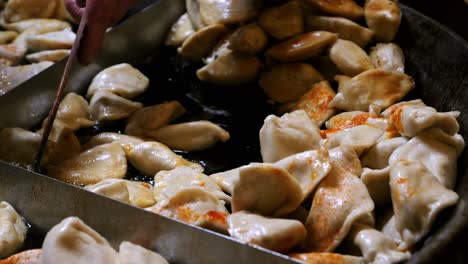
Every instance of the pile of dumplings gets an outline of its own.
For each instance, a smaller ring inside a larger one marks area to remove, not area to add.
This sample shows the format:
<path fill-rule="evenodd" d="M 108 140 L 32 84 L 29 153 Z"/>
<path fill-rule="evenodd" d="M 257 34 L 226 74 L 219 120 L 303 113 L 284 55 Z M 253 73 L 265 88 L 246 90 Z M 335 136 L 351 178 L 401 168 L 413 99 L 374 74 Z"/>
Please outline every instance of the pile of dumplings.
<path fill-rule="evenodd" d="M 187 11 L 170 30 L 166 43 L 177 48 L 180 56 L 189 61 L 203 61 L 206 65 L 196 72 L 199 79 L 221 86 L 241 85 L 257 81 L 279 114 L 267 116 L 259 134 L 262 161 L 210 175 L 205 175 L 203 166 L 177 155 L 173 150 L 200 151 L 230 140 L 229 132 L 207 120 L 172 124 L 188 111 L 177 100 L 145 107 L 135 99 L 148 89 L 149 79 L 128 63 L 115 65 L 104 70 L 93 79 L 85 97 L 72 93 L 67 95 L 61 104 L 50 136 L 42 166 L 50 176 L 149 211 L 229 235 L 242 242 L 267 248 L 307 263 L 336 260 L 345 263 L 399 263 L 409 259 L 417 243 L 426 237 L 439 213 L 458 202 L 459 197 L 453 190 L 457 176 L 457 160 L 466 145 L 459 132 L 458 112 L 441 113 L 419 100 L 398 102 L 416 87 L 413 79 L 405 73 L 403 51 L 393 40 L 399 28 L 401 16 L 399 6 L 391 0 L 368 0 L 363 8 L 350 0 L 327 0 L 279 1 L 274 5 L 263 6 L 257 1 L 187 0 Z M 43 129 L 33 132 L 18 128 L 7 128 L 0 132 L 0 159 L 20 166 L 31 166 L 39 144 Z M 124 133 L 102 132 L 82 142 L 75 134 L 80 128 L 126 119 Z M 127 180 L 128 162 L 143 175 L 154 178 L 154 184 Z M 358 24 L 364 18 L 368 27 Z M 370 46 L 370 56 L 364 49 Z"/>
<path fill-rule="evenodd" d="M 37 74 L 50 66 L 68 56 L 75 39 L 76 35 L 72 30 L 72 26 L 73 20 L 67 11 L 64 4 L 64 0 L 10 0 L 8 1 L 0 0 L 0 95 L 4 94 L 26 80 Z"/>
<path fill-rule="evenodd" d="M 18 250 L 23 248 L 27 233 L 27 225 L 23 219 L 9 203 L 5 202 L 0 202 L 0 258 L 9 257 L 3 260 L 0 260 L 0 264 L 20 264 L 24 263 L 31 264 L 53 264 L 57 263 L 84 264 L 100 264 L 104 263 L 109 264 L 130 264 L 134 263 L 147 264 L 168 264 L 168 262 L 160 255 L 138 245 L 125 241 L 120 244 L 118 253 L 111 247 L 107 240 L 77 217 L 68 217 L 51 229 L 46 236 L 41 249 L 36 249 L 28 250 L 15 254 Z"/>

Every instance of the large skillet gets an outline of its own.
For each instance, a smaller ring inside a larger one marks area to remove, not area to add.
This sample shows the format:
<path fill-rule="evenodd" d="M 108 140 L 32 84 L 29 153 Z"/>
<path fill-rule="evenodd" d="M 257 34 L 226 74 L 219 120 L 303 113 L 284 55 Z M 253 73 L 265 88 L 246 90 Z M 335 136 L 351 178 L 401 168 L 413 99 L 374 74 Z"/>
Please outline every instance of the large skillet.
<path fill-rule="evenodd" d="M 259 160 L 258 131 L 265 116 L 273 110 L 266 104 L 263 96 L 256 86 L 232 88 L 226 89 L 204 84 L 196 80 L 194 72 L 196 65 L 187 64 L 179 59 L 170 50 L 158 49 L 156 43 L 160 44 L 162 34 L 182 11 L 180 2 L 159 0 L 159 9 L 164 11 L 154 12 L 154 15 L 167 17 L 152 30 L 156 37 L 139 46 L 135 43 L 145 39 L 129 35 L 130 31 L 125 29 L 125 25 L 112 32 L 107 42 L 104 54 L 95 64 L 83 68 L 77 67 L 71 79 L 74 83 L 68 89 L 82 93 L 95 73 L 109 64 L 125 61 L 136 63 L 150 77 L 152 90 L 141 99 L 148 104 L 167 99 L 179 99 L 190 109 L 193 119 L 202 118 L 212 120 L 226 127 L 232 133 L 232 140 L 228 144 L 209 151 L 188 155 L 189 158 L 206 162 L 208 172 L 220 171 Z M 410 8 L 402 5 L 403 21 L 396 41 L 405 52 L 407 73 L 415 79 L 418 88 L 407 98 L 420 98 L 440 111 L 457 110 L 463 112 L 460 118 L 461 134 L 468 140 L 468 46 L 465 41 L 443 26 Z M 0 98 L 0 127 L 19 126 L 32 129 L 41 121 L 51 103 L 52 94 L 64 63 L 60 63 Z M 117 209 L 125 207 L 114 205 L 104 213 L 90 205 L 84 205 L 73 199 L 73 206 L 57 202 L 60 213 L 51 213 L 52 217 L 44 222 L 44 212 L 36 209 L 18 196 L 19 187 L 11 175 L 15 175 L 16 179 L 32 177 L 32 175 L 0 162 L 0 177 L 11 178 L 0 182 L 0 200 L 5 199 L 17 206 L 33 225 L 37 223 L 43 232 L 67 213 L 67 205 L 70 209 L 67 214 L 78 214 L 112 239 L 121 238 L 125 232 L 115 227 L 115 233 L 100 225 L 102 219 L 111 216 L 119 216 Z M 460 201 L 456 207 L 444 213 L 437 222 L 430 235 L 413 255 L 409 263 L 430 263 L 445 255 L 452 241 L 457 238 L 468 225 L 468 158 L 465 150 L 459 161 L 459 176 L 456 190 L 460 196 Z M 118 203 L 94 195 L 80 194 L 82 202 L 92 198 L 100 200 L 97 205 Z M 41 195 L 51 196 L 42 199 L 53 201 L 54 193 L 41 189 Z M 131 55 L 122 51 L 120 46 L 133 46 L 135 49 Z M 143 22 L 133 18 L 126 27 L 132 28 Z M 72 188 L 55 182 L 52 186 L 65 189 Z M 174 256 L 174 251 L 161 253 L 166 256 Z M 27 188 L 21 188 L 25 196 L 30 195 Z M 166 250 L 155 244 L 150 244 L 161 251 Z M 199 234 L 200 230 L 195 231 L 187 228 L 190 233 Z M 126 213 L 139 209 L 125 208 Z M 153 54 L 157 54 L 152 59 L 143 60 Z M 41 183 L 53 180 L 40 178 Z M 93 212 L 93 216 L 87 216 L 86 212 Z M 145 214 L 142 218 L 154 217 Z M 256 261 L 261 260 L 256 252 Z M 133 45 L 129 40 L 133 37 Z M 135 215 L 143 215 L 137 211 Z M 121 45 L 116 45 L 117 40 Z"/>

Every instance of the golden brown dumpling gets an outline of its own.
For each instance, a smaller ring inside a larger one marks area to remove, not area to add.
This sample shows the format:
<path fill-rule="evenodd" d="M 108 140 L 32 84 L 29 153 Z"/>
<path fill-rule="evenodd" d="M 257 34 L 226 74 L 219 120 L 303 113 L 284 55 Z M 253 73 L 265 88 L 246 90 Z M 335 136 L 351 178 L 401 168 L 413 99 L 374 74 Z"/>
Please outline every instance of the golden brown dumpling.
<path fill-rule="evenodd" d="M 191 35 L 183 42 L 182 46 L 178 48 L 178 54 L 183 58 L 187 60 L 194 61 L 200 61 L 203 57 L 207 56 L 210 52 L 227 32 L 227 28 L 221 24 L 216 24 L 209 26 L 205 27 Z"/>
<path fill-rule="evenodd" d="M 50 18 L 53 16 L 58 5 L 59 4 L 57 0 L 37 0 L 33 2 L 26 0 L 11 0 L 7 2 L 7 3 L 3 12 L 3 18 L 8 22 L 15 22 L 27 19 L 34 18 Z"/>
<path fill-rule="evenodd" d="M 169 32 L 166 38 L 165 43 L 165 44 L 169 46 L 178 47 L 182 45 L 185 40 L 193 34 L 195 33 L 192 23 L 189 18 L 187 13 L 185 13 L 174 23 Z"/>
<path fill-rule="evenodd" d="M 229 38 L 229 42 L 227 48 L 233 51 L 248 55 L 255 55 L 259 53 L 264 50 L 268 43 L 268 37 L 261 27 L 257 23 L 253 23 L 240 27 L 235 30 Z"/>
<path fill-rule="evenodd" d="M 375 36 L 377 40 L 387 42 L 391 42 L 394 38 L 398 31 L 401 21 L 401 12 L 397 2 L 392 0 L 367 0 L 365 5 L 364 12 L 365 17 L 368 27 L 373 31 Z"/>
<path fill-rule="evenodd" d="M 331 47 L 329 51 L 329 58 L 333 61 L 340 71 L 347 75 L 352 77 L 361 73 L 367 70 L 373 69 L 374 67 L 367 53 L 352 41 L 338 39 Z"/>
<path fill-rule="evenodd" d="M 333 15 L 345 17 L 354 20 L 356 20 L 363 16 L 363 9 L 352 0 L 306 0 L 305 2 L 310 4 L 317 9 L 322 12 Z"/>
<path fill-rule="evenodd" d="M 135 112 L 143 108 L 143 104 L 138 102 L 134 102 L 110 92 L 105 90 L 102 90 L 95 93 L 91 99 L 89 109 L 90 114 L 95 121 L 104 122 L 117 120 L 124 119 L 130 116 Z"/>
<path fill-rule="evenodd" d="M 301 4 L 297 1 L 289 1 L 282 5 L 274 7 L 270 9 L 265 11 L 259 18 L 258 22 L 261 27 L 270 35 L 277 39 L 281 40 L 289 38 L 304 33 L 304 21 L 302 9 Z"/>

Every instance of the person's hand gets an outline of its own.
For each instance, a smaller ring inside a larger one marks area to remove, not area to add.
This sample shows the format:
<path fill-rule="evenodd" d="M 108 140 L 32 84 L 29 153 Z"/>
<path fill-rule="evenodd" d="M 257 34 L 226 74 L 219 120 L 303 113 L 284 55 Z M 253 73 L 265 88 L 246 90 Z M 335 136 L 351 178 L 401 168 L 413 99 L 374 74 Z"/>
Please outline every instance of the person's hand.
<path fill-rule="evenodd" d="M 96 56 L 100 49 L 103 41 L 106 30 L 117 23 L 127 12 L 130 7 L 135 4 L 139 0 L 66 0 L 66 7 L 74 19 L 79 22 L 84 13 L 85 8 L 87 11 L 88 22 L 83 35 L 78 52 L 78 59 L 81 64 L 88 64 Z"/>

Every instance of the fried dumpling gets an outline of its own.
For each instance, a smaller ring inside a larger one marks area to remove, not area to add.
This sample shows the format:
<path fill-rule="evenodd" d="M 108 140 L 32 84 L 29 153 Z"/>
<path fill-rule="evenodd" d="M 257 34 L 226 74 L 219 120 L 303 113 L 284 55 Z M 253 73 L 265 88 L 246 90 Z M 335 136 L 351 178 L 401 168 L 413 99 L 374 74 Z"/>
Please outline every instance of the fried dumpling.
<path fill-rule="evenodd" d="M 313 198 L 312 205 L 306 224 L 308 235 L 306 241 L 308 250 L 319 252 L 331 252 L 338 246 L 348 233 L 354 223 L 368 217 L 370 213 L 374 210 L 374 204 L 365 186 L 359 178 L 351 173 L 339 167 L 333 167 L 332 171 L 322 180 L 317 189 Z"/>
<path fill-rule="evenodd" d="M 361 162 L 356 152 L 352 149 L 346 146 L 339 146 L 328 151 L 330 161 L 333 166 L 337 166 L 342 168 L 352 173 L 357 176 L 361 175 L 362 171 Z"/>
<path fill-rule="evenodd" d="M 368 111 L 371 105 L 376 105 L 384 109 L 398 101 L 405 96 L 408 92 L 414 88 L 414 80 L 408 75 L 396 72 L 391 72 L 380 69 L 373 69 L 364 72 L 356 76 L 344 84 L 343 88 L 338 93 L 330 104 L 331 106 L 348 111 Z"/>
<path fill-rule="evenodd" d="M 18 251 L 22 247 L 25 240 L 26 239 L 27 227 L 25 223 L 22 218 L 11 205 L 4 201 L 0 202 L 0 258 L 4 258 Z"/>
<path fill-rule="evenodd" d="M 275 163 L 274 165 L 284 169 L 291 174 L 301 187 L 304 199 L 308 197 L 322 180 L 330 172 L 332 168 L 327 150 L 323 148 L 315 151 L 308 151 L 290 156 Z"/>
<path fill-rule="evenodd" d="M 154 196 L 158 203 L 172 198 L 179 190 L 186 188 L 201 188 L 208 192 L 219 199 L 230 203 L 230 197 L 224 193 L 218 185 L 208 176 L 187 166 L 180 166 L 172 170 L 159 172 L 155 175 L 154 182 Z"/>
<path fill-rule="evenodd" d="M 459 126 L 457 119 L 461 113 L 457 111 L 452 112 L 440 113 L 434 108 L 428 106 L 411 104 L 411 103 L 402 102 L 402 103 L 397 104 L 390 107 L 382 113 L 382 116 L 389 119 L 401 134 L 408 137 L 413 137 L 424 130 L 430 128 L 439 128 L 450 135 L 456 134 L 459 130 Z"/>
<path fill-rule="evenodd" d="M 397 44 L 393 43 L 378 43 L 375 47 L 371 48 L 370 54 L 370 58 L 375 67 L 389 71 L 394 71 L 404 73 L 405 67 L 405 58 L 402 50 Z"/>
<path fill-rule="evenodd" d="M 39 33 L 45 33 L 64 30 L 64 29 L 71 28 L 71 24 L 67 22 L 55 19 L 41 19 L 36 18 L 32 19 L 29 19 L 3 25 L 3 26 L 9 30 L 15 31 L 21 33 L 29 29 L 33 29 Z"/>
<path fill-rule="evenodd" d="M 271 115 L 266 118 L 263 126 L 260 131 L 260 145 L 263 162 L 275 162 L 289 156 L 309 150 L 318 149 L 321 138 L 320 130 L 307 115 L 305 111 L 299 110 L 294 112 L 286 114 L 281 117 Z"/>
<path fill-rule="evenodd" d="M 61 263 L 78 264 L 89 264 L 114 263 L 117 257 L 117 253 L 109 244 L 106 239 L 99 234 L 76 217 L 68 217 L 51 229 L 47 234 L 44 241 L 40 260 L 39 264 L 57 264 Z"/>
<path fill-rule="evenodd" d="M 367 44 L 372 39 L 373 35 L 372 31 L 352 21 L 345 18 L 339 17 L 320 16 L 314 15 L 310 15 L 306 17 L 306 28 L 311 31 L 318 30 L 328 31 L 337 34 L 340 39 L 348 40 L 354 42 L 360 47 L 364 48 Z"/>
<path fill-rule="evenodd" d="M 146 91 L 149 84 L 149 79 L 138 70 L 130 65 L 125 63 L 121 64 L 115 65 L 105 69 L 95 76 L 91 84 L 88 89 L 86 97 L 89 99 L 99 90 L 106 90 L 128 99 L 132 99 Z"/>
<path fill-rule="evenodd" d="M 211 147 L 220 142 L 224 142 L 228 141 L 230 137 L 229 133 L 219 126 L 209 121 L 195 121 L 193 122 L 183 123 L 165 126 L 155 131 L 152 135 L 153 138 L 173 149 L 188 151 L 200 151 Z"/>
<path fill-rule="evenodd" d="M 89 140 L 83 147 L 84 150 L 87 150 L 97 146 L 109 143 L 115 142 L 119 143 L 128 156 L 135 146 L 145 142 L 139 138 L 123 134 L 108 132 L 104 132 L 91 137 Z"/>
<path fill-rule="evenodd" d="M 189 224 L 195 225 L 227 234 L 228 225 L 227 218 L 229 214 L 222 202 L 213 195 L 202 188 L 193 187 L 191 188 L 184 188 L 175 193 L 170 199 L 159 202 L 150 210 L 156 213 L 160 214 L 164 216 L 174 218 Z"/>
<path fill-rule="evenodd" d="M 29 62 L 34 63 L 46 61 L 59 62 L 70 54 L 70 50 L 64 49 L 61 49 L 57 50 L 52 50 L 42 51 L 26 55 L 26 58 Z"/>
<path fill-rule="evenodd" d="M 278 219 L 268 218 L 245 211 L 241 211 L 228 216 L 229 230 L 230 236 L 246 243 L 256 245 L 276 252 L 285 253 L 296 246 L 300 245 L 304 240 L 306 236 L 306 231 L 302 223 L 296 220 Z"/>
<path fill-rule="evenodd" d="M 36 51 L 40 51 L 62 49 L 71 49 L 75 39 L 76 35 L 71 29 L 67 28 L 61 31 L 50 32 L 37 35 L 31 36 L 27 39 L 28 50 Z"/>
<path fill-rule="evenodd" d="M 207 25 L 201 20 L 199 1 L 197 0 L 185 0 L 187 13 L 188 17 L 190 20 L 193 26 L 195 31 L 197 31 L 205 27 Z"/>
<path fill-rule="evenodd" d="M 340 254 L 336 253 L 295 253 L 293 254 L 289 254 L 290 257 L 298 260 L 304 263 L 315 264 L 319 263 L 322 264 L 361 264 L 365 261 L 360 257 L 353 256 Z"/>
<path fill-rule="evenodd" d="M 320 11 L 324 13 L 348 18 L 354 20 L 356 20 L 363 16 L 363 9 L 352 0 L 306 0 L 306 4 L 307 2 Z"/>
<path fill-rule="evenodd" d="M 400 246 L 401 249 L 407 249 L 424 237 L 429 231 L 438 214 L 444 209 L 457 203 L 459 198 L 456 193 L 444 187 L 430 172 L 421 162 L 417 161 L 400 160 L 392 166 L 390 174 L 390 184 L 393 207 L 395 214 L 395 225 L 396 229 L 401 235 L 403 242 Z"/>
<path fill-rule="evenodd" d="M 148 138 L 152 138 L 152 133 L 160 128 L 168 125 L 172 121 L 178 118 L 186 113 L 186 109 L 177 101 L 171 101 L 160 104 L 143 108 L 133 113 L 128 120 L 125 130 L 125 134 L 138 137 L 145 139 Z"/>
<path fill-rule="evenodd" d="M 289 38 L 304 33 L 304 19 L 301 4 L 297 1 L 289 1 L 282 5 L 273 7 L 263 12 L 258 21 L 259 25 L 270 35 L 277 39 L 281 40 Z"/>
<path fill-rule="evenodd" d="M 33 2 L 26 0 L 11 0 L 7 2 L 7 3 L 3 12 L 3 18 L 8 22 L 15 22 L 27 19 L 36 18 L 50 18 L 53 16 L 58 5 L 58 0 L 37 0 Z"/>
<path fill-rule="evenodd" d="M 19 34 L 15 31 L 0 31 L 0 45 L 7 44 L 14 40 L 18 35 Z"/>
<path fill-rule="evenodd" d="M 326 48 L 337 40 L 337 35 L 326 31 L 315 31 L 302 34 L 280 43 L 275 45 L 268 50 L 265 55 L 269 58 L 281 62 L 292 62 L 301 61 L 313 58 L 319 56 Z"/>
<path fill-rule="evenodd" d="M 248 55 L 255 55 L 259 53 L 265 49 L 268 43 L 268 37 L 264 31 L 259 25 L 255 23 L 251 23 L 240 27 L 233 32 L 229 39 L 229 42 L 227 48 L 235 52 Z"/>
<path fill-rule="evenodd" d="M 444 187 L 451 189 L 455 186 L 457 175 L 457 159 L 462 152 L 465 146 L 465 142 L 461 135 L 457 134 L 453 136 L 448 135 L 441 130 L 436 128 L 426 130 L 410 140 L 409 142 L 401 146 L 394 151 L 390 157 L 389 162 L 390 165 L 394 165 L 401 160 L 420 161 L 439 181 Z"/>
<path fill-rule="evenodd" d="M 54 64 L 54 63 L 46 61 L 47 62 L 42 62 L 33 64 L 11 67 L 0 67 L 0 95 L 1 95 L 9 91 L 25 81 L 36 75 Z"/>
<path fill-rule="evenodd" d="M 119 248 L 118 259 L 117 263 L 122 264 L 136 264 L 134 263 L 143 264 L 169 264 L 166 259 L 165 259 L 160 255 L 154 252 L 135 244 L 125 241 L 120 244 Z"/>
<path fill-rule="evenodd" d="M 30 250 L 26 250 L 11 256 L 5 259 L 0 261 L 1 264 L 39 264 L 40 257 L 42 253 L 42 249 L 34 249 Z"/>
<path fill-rule="evenodd" d="M 258 0 L 197 0 L 199 5 L 200 15 L 201 19 L 205 25 L 222 24 L 241 24 L 249 21 L 255 18 L 259 14 L 262 2 Z"/>
<path fill-rule="evenodd" d="M 4 128 L 0 133 L 0 160 L 10 163 L 24 165 L 31 165 L 34 163 L 35 157 L 39 147 L 42 138 L 40 134 L 36 133 L 20 128 Z"/>
<path fill-rule="evenodd" d="M 28 38 L 36 35 L 39 33 L 34 29 L 28 29 L 21 33 L 16 37 L 14 41 L 8 44 L 4 44 L 0 45 L 0 63 L 9 66 L 16 65 L 23 59 L 26 54 L 28 50 Z M 17 69 L 29 69 L 34 67 L 27 67 L 28 65 L 18 67 L 12 68 L 12 70 Z M 4 78 L 9 82 L 13 77 L 5 78 L 4 75 L 8 74 L 8 72 L 2 74 L 2 78 Z M 25 77 L 21 77 L 22 80 L 26 80 Z M 23 72 L 22 75 L 26 75 Z M 16 85 L 20 83 L 18 82 Z"/>
<path fill-rule="evenodd" d="M 324 77 L 315 68 L 308 64 L 304 63 L 292 63 L 288 64 L 277 64 L 266 70 L 261 73 L 259 81 L 260 86 L 270 99 L 276 102 L 283 103 L 288 103 L 293 102 L 301 98 L 305 93 L 309 91 L 314 84 L 324 80 Z"/>
<path fill-rule="evenodd" d="M 352 41 L 338 39 L 331 47 L 329 51 L 329 56 L 331 60 L 335 63 L 340 71 L 349 76 L 355 76 L 363 72 L 374 68 L 370 58 L 363 49 L 362 49 Z"/>
<path fill-rule="evenodd" d="M 390 0 L 367 0 L 364 9 L 364 13 L 367 24 L 374 33 L 377 40 L 387 42 L 391 42 L 394 38 L 398 31 L 401 21 L 401 12 L 397 2 Z"/>
<path fill-rule="evenodd" d="M 398 245 L 393 240 L 382 233 L 370 227 L 365 226 L 361 225 L 357 225 L 351 232 L 351 238 L 355 244 L 359 247 L 366 263 L 378 264 L 382 264 L 386 263 L 390 264 L 395 263 L 400 263 L 409 260 L 411 256 L 410 252 L 406 251 L 402 252 L 398 249 Z"/>
<path fill-rule="evenodd" d="M 127 171 L 127 162 L 123 148 L 121 147 L 119 143 L 110 143 L 95 147 L 65 161 L 56 166 L 49 166 L 48 170 L 50 175 L 53 177 L 66 182 L 76 184 L 95 184 L 105 179 L 111 178 L 120 179 L 124 177 Z"/>
<path fill-rule="evenodd" d="M 391 197 L 390 193 L 389 180 L 390 166 L 380 169 L 374 169 L 364 168 L 362 173 L 361 173 L 360 177 L 362 181 L 366 186 L 373 201 L 374 201 L 375 205 L 382 208 L 386 206 L 391 203 Z"/>
<path fill-rule="evenodd" d="M 204 171 L 200 164 L 190 162 L 186 160 L 182 157 L 176 154 L 166 146 L 160 143 L 156 142 L 145 142 L 135 146 L 129 154 L 129 162 L 137 169 L 142 173 L 147 176 L 153 176 L 157 173 L 164 170 L 171 170 L 179 166 L 183 166 L 184 165 L 189 166 L 198 171 Z"/>
<path fill-rule="evenodd" d="M 87 101 L 83 97 L 72 92 L 66 95 L 60 104 L 57 112 L 56 119 L 61 121 L 73 130 L 77 130 L 84 127 L 89 127 L 95 124 L 90 119 L 88 111 L 89 106 Z"/>
<path fill-rule="evenodd" d="M 193 34 L 195 33 L 195 30 L 189 17 L 187 13 L 185 13 L 173 24 L 166 38 L 165 43 L 165 44 L 169 46 L 178 47 L 182 45 L 185 40 Z"/>
<path fill-rule="evenodd" d="M 217 58 L 213 60 L 213 61 L 197 71 L 197 76 L 200 80 L 223 86 L 233 86 L 240 85 L 252 82 L 255 80 L 260 72 L 262 65 L 260 59 L 255 56 L 236 53 L 228 49 L 226 51 L 219 54 Z"/>
<path fill-rule="evenodd" d="M 210 175 L 210 179 L 211 177 L 223 190 L 225 192 L 229 194 L 232 194 L 235 184 L 238 182 L 239 178 L 239 174 L 241 167 L 238 168 L 236 168 L 226 171 L 217 173 Z"/>
<path fill-rule="evenodd" d="M 359 125 L 366 124 L 370 118 L 377 118 L 376 114 L 360 111 L 350 111 L 348 112 L 343 112 L 332 117 L 325 123 L 327 129 L 325 133 L 332 133 L 342 129 L 354 127 Z"/>
<path fill-rule="evenodd" d="M 285 216 L 297 209 L 304 198 L 299 184 L 290 173 L 278 166 L 270 164 L 251 164 L 240 169 L 239 178 L 234 187 L 232 195 L 232 209 L 234 213 L 239 211 L 246 210 L 266 216 Z"/>
<path fill-rule="evenodd" d="M 216 24 L 214 25 L 208 26 L 201 29 L 190 36 L 183 42 L 182 46 L 178 48 L 178 54 L 183 58 L 187 60 L 194 61 L 200 61 L 203 57 L 207 56 L 210 52 L 228 31 L 228 29 L 224 25 L 220 24 Z"/>
<path fill-rule="evenodd" d="M 408 142 L 408 139 L 404 137 L 398 137 L 389 139 L 378 142 L 367 151 L 365 152 L 361 158 L 363 166 L 373 169 L 382 169 L 386 168 L 389 164 L 389 159 L 393 152 L 399 147 Z"/>
<path fill-rule="evenodd" d="M 138 102 L 134 102 L 132 101 L 105 90 L 101 90 L 96 92 L 91 99 L 89 107 L 89 112 L 92 118 L 100 122 L 104 122 L 117 120 L 124 119 L 130 116 L 135 112 L 143 108 L 143 104 Z"/>
<path fill-rule="evenodd" d="M 307 114 L 314 122 L 318 126 L 320 126 L 332 116 L 336 113 L 336 109 L 333 108 L 330 104 L 335 96 L 337 96 L 335 92 L 327 81 L 323 81 L 316 84 L 295 103 L 291 106 L 291 110 L 304 110 Z"/>

